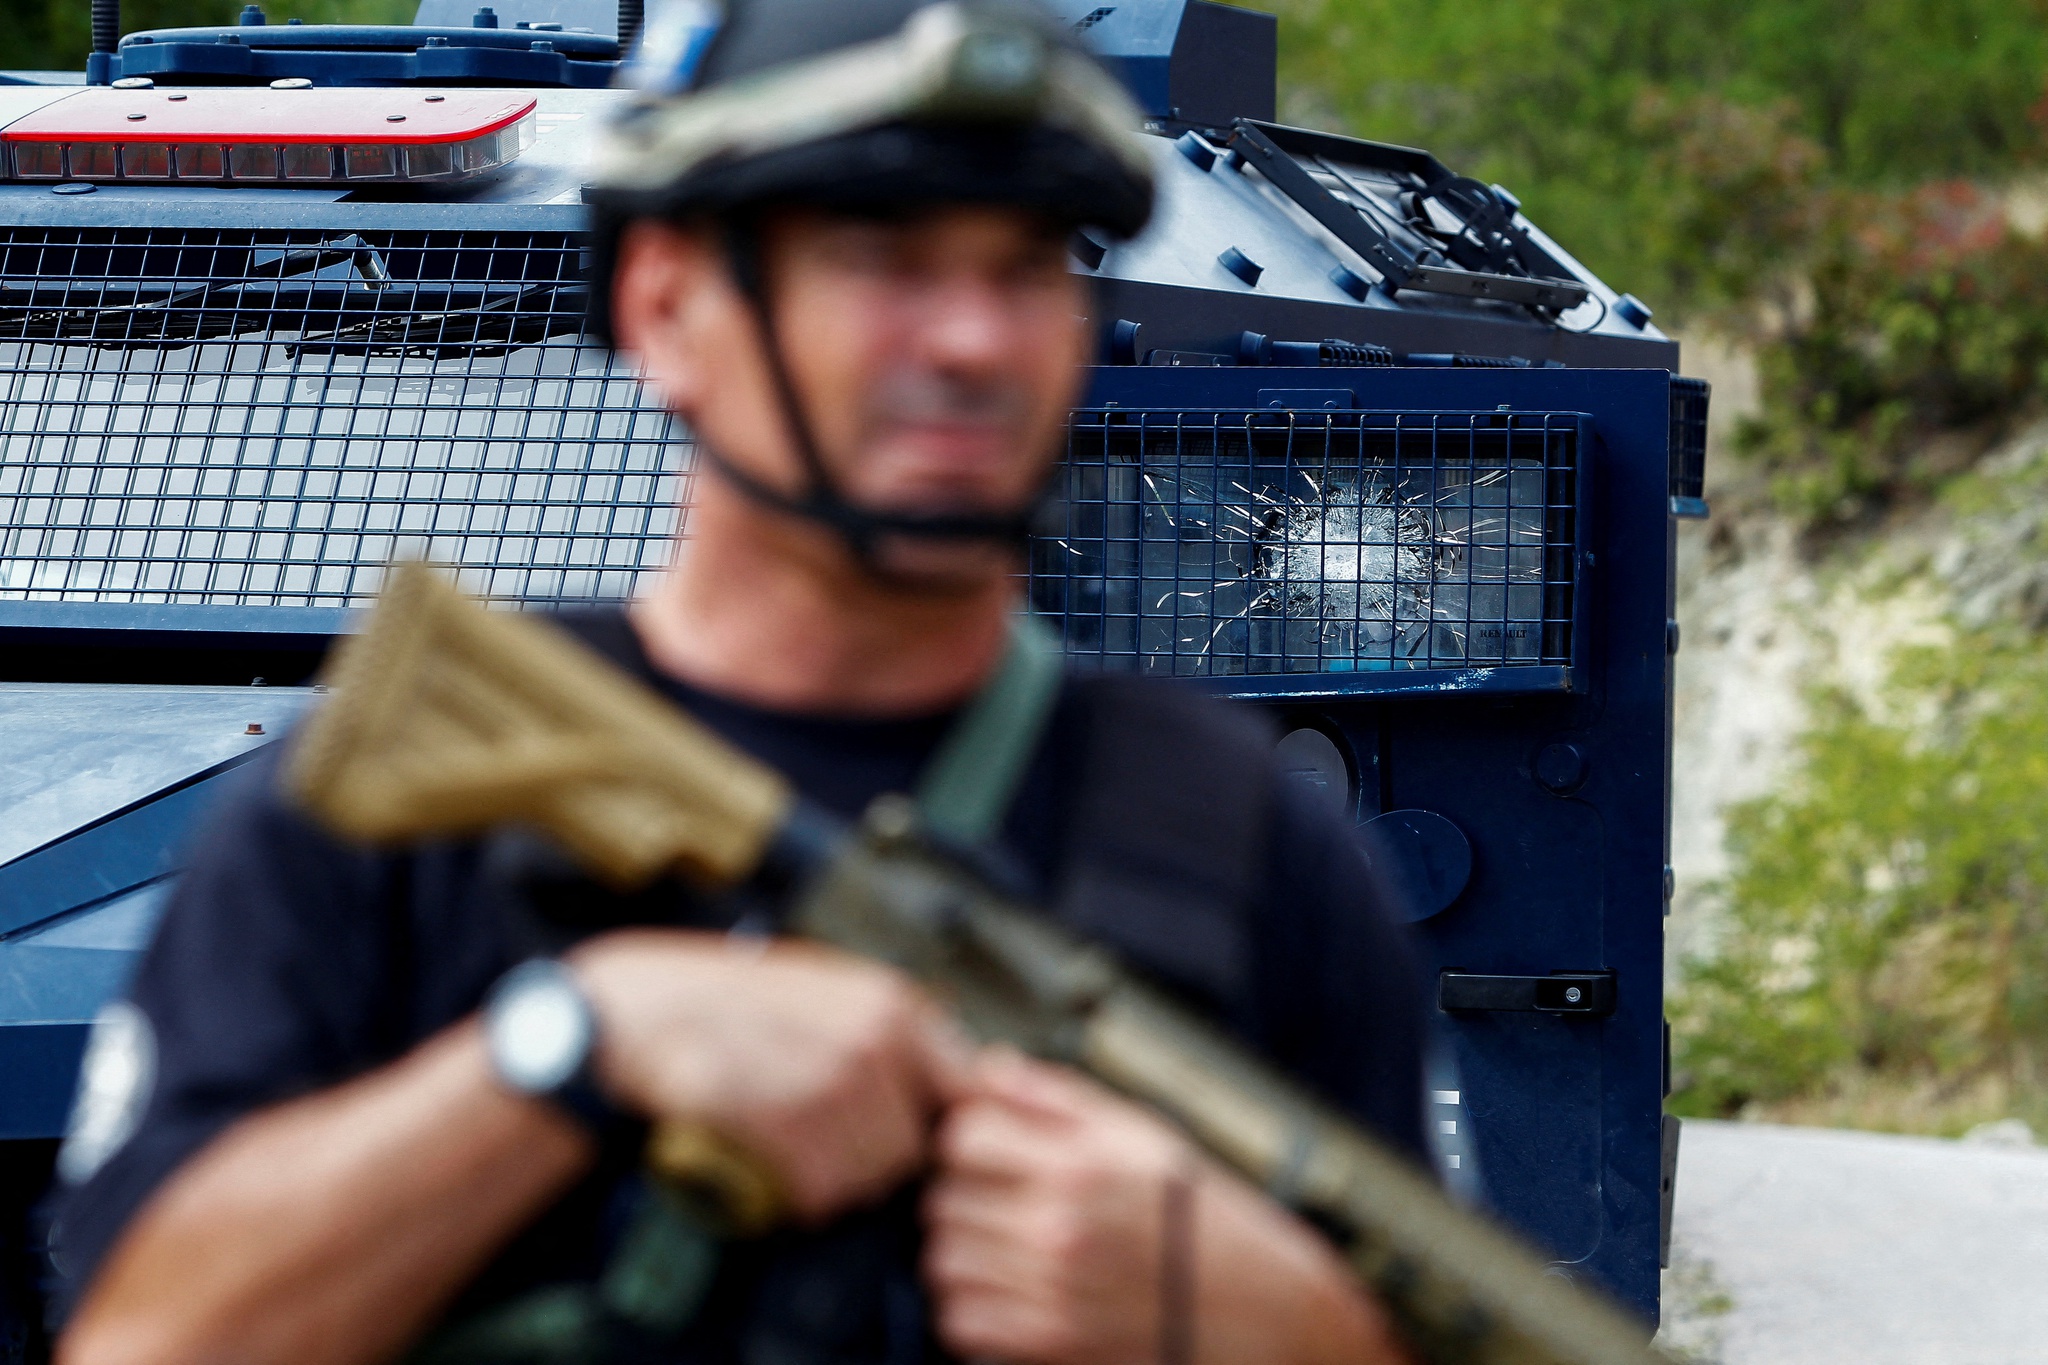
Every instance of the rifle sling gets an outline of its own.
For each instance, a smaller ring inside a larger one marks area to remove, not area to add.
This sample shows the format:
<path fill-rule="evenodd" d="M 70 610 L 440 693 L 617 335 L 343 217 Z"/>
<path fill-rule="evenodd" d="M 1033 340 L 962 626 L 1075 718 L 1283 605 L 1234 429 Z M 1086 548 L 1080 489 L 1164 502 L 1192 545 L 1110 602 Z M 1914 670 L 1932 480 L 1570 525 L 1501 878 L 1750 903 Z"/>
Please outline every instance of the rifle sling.
<path fill-rule="evenodd" d="M 1020 612 L 1011 617 L 1009 644 L 999 668 L 956 719 L 921 773 L 914 796 L 927 828 L 942 839 L 961 844 L 984 844 L 997 836 L 1060 693 L 1065 661 L 1060 643 L 1039 619 Z"/>

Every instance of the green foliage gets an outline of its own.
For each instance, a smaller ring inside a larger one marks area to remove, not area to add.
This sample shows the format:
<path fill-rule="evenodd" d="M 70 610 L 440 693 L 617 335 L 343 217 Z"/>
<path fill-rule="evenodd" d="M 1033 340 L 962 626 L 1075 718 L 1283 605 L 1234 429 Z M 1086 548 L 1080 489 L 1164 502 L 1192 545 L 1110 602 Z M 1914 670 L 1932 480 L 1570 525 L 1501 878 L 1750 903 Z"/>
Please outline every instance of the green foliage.
<path fill-rule="evenodd" d="M 1791 786 L 1732 813 L 1726 933 L 1711 958 L 1689 964 L 1685 988 L 1674 1002 L 1680 1113 L 1733 1114 L 1748 1104 L 1840 1093 L 1877 1079 L 1951 1095 L 1989 1081 L 2008 1094 L 2039 1093 L 2048 1069 L 2048 784 L 2048 647 L 2030 632 L 1990 630 L 1958 633 L 1953 643 L 1902 655 L 1889 703 L 1902 719 L 1882 719 L 1840 696 L 1822 698 Z"/>
<path fill-rule="evenodd" d="M 1787 308 L 1791 318 L 1769 332 L 1760 354 L 1764 409 L 1741 435 L 1741 447 L 1768 465 L 1781 503 L 1811 521 L 1842 520 L 1905 495 L 1926 493 L 1955 471 L 1955 443 L 1936 440 L 1941 433 L 1977 431 L 1981 439 L 1961 446 L 1969 456 L 2011 416 L 2029 410 L 2048 371 L 2048 245 L 2012 229 L 2000 205 L 1966 183 L 1942 182 L 1900 195 L 1837 192 L 1817 215 L 1806 297 Z"/>
<path fill-rule="evenodd" d="M 1789 266 L 1804 261 L 1827 220 L 1826 153 L 1796 128 L 1797 108 L 1792 101 L 1747 106 L 1710 93 L 1680 98 L 1654 88 L 1641 94 L 1629 112 L 1628 130 L 1646 149 L 1635 195 L 1641 216 L 1634 225 L 1633 243 L 1658 272 L 1682 312 L 1747 310 L 1784 295 Z"/>
<path fill-rule="evenodd" d="M 0 48 L 10 69 L 47 70 L 82 70 L 90 47 L 90 8 L 88 0 L 0 0 Z M 417 9 L 417 0 L 268 0 L 265 6 L 272 23 L 298 17 L 309 23 L 408 23 Z M 245 0 L 122 0 L 122 26 L 124 33 L 153 28 L 230 23 L 236 19 Z"/>
<path fill-rule="evenodd" d="M 1514 188 L 1535 219 L 1609 281 L 1677 312 L 1746 297 L 1787 264 L 1783 191 L 1817 179 L 1857 187 L 1904 187 L 1932 176 L 1999 176 L 2030 160 L 2038 146 L 2029 113 L 2041 98 L 2048 48 L 2043 0 L 1701 0 L 1685 5 L 1622 0 L 1471 0 L 1455 5 L 1420 5 L 1398 0 L 1281 0 L 1282 87 L 1293 116 L 1338 122 L 1357 135 L 1427 146 L 1459 169 Z M 1747 184 L 1766 190 L 1764 202 L 1714 200 Z"/>

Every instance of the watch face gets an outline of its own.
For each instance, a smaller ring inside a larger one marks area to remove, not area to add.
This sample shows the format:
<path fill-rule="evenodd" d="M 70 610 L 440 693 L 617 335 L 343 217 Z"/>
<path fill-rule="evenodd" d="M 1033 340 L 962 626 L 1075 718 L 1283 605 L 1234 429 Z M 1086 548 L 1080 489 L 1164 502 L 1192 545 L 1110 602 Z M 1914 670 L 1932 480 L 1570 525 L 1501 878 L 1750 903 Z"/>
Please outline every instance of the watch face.
<path fill-rule="evenodd" d="M 520 976 L 509 980 L 491 1007 L 488 1028 L 492 1056 L 504 1081 L 520 1091 L 539 1094 L 553 1092 L 571 1079 L 585 1062 L 593 1040 L 593 1027 L 587 1006 L 564 970 L 548 963 L 551 971 L 522 971 Z"/>

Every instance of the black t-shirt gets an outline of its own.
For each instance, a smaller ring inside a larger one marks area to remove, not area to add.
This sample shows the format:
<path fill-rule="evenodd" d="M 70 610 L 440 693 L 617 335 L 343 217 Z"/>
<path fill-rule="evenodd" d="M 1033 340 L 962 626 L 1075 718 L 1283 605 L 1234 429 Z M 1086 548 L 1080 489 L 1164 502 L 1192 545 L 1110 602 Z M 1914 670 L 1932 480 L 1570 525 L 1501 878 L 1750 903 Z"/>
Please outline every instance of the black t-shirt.
<path fill-rule="evenodd" d="M 528 950 L 491 894 L 475 843 L 434 844 L 399 854 L 368 852 L 328 837 L 279 794 L 274 753 L 254 762 L 210 822 L 128 994 L 154 1037 L 155 1083 L 131 1137 L 59 1204 L 54 1240 L 70 1299 L 80 1292 L 128 1219 L 155 1187 L 227 1124 L 259 1107 L 364 1073 L 476 1009 L 492 982 Z M 1250 1044 L 1422 1162 L 1421 992 L 1398 932 L 1382 911 L 1346 823 L 1272 764 L 1245 779 L 1271 784 L 1266 837 L 1237 998 L 1205 1002 Z M 913 1191 L 819 1232 L 779 1234 L 728 1255 L 700 1326 L 676 1360 L 913 1360 L 931 1358 L 918 1282 Z M 883 721 L 799 716 L 740 705 L 655 675 L 613 614 L 570 623 L 734 744 L 782 771 L 813 801 L 852 818 L 881 792 L 910 790 L 952 721 L 950 713 Z M 1089 742 L 1090 682 L 1069 678 L 1021 784 L 1001 837 L 1001 851 L 1036 897 L 1050 896 L 1073 834 L 1069 824 Z M 468 1305 L 594 1272 L 619 1219 L 624 1161 L 603 1166 L 509 1246 L 463 1301 Z M 674 893 L 646 917 L 705 927 L 729 925 L 732 908 Z"/>

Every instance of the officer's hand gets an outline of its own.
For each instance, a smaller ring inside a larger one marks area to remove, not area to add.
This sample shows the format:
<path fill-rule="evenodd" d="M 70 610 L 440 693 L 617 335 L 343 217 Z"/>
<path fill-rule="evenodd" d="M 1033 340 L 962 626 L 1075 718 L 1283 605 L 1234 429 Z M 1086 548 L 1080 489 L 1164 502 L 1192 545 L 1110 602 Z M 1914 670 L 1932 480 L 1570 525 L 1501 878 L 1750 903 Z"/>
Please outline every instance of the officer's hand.
<path fill-rule="evenodd" d="M 781 1173 L 799 1217 L 813 1222 L 884 1195 L 926 1163 L 934 1115 L 964 1080 L 967 1052 L 945 1016 L 904 976 L 886 967 L 815 945 L 735 940 L 719 935 L 671 930 L 629 930 L 595 937 L 567 957 L 599 1015 L 598 1081 L 618 1102 L 649 1117 L 699 1120 L 761 1155 Z"/>
<path fill-rule="evenodd" d="M 1173 1358 L 1169 1341 L 1185 1340 L 1193 1362 L 1402 1362 L 1382 1312 L 1361 1290 L 1324 1239 L 1253 1188 L 1196 1155 L 1187 1139 L 1161 1120 L 1078 1074 L 993 1049 L 978 1062 L 974 1091 L 950 1110 L 939 1135 L 937 1172 L 927 1194 L 925 1275 L 935 1297 L 938 1334 L 954 1353 L 1028 1365 L 1148 1365 Z M 1178 1279 L 1192 1294 L 1192 1306 L 1177 1324 L 1165 1320 L 1180 1292 L 1170 1288 L 1163 1231 L 1178 1221 L 1187 1239 L 1173 1254 L 1192 1272 Z M 1186 1217 L 1167 1213 L 1173 1200 Z"/>

